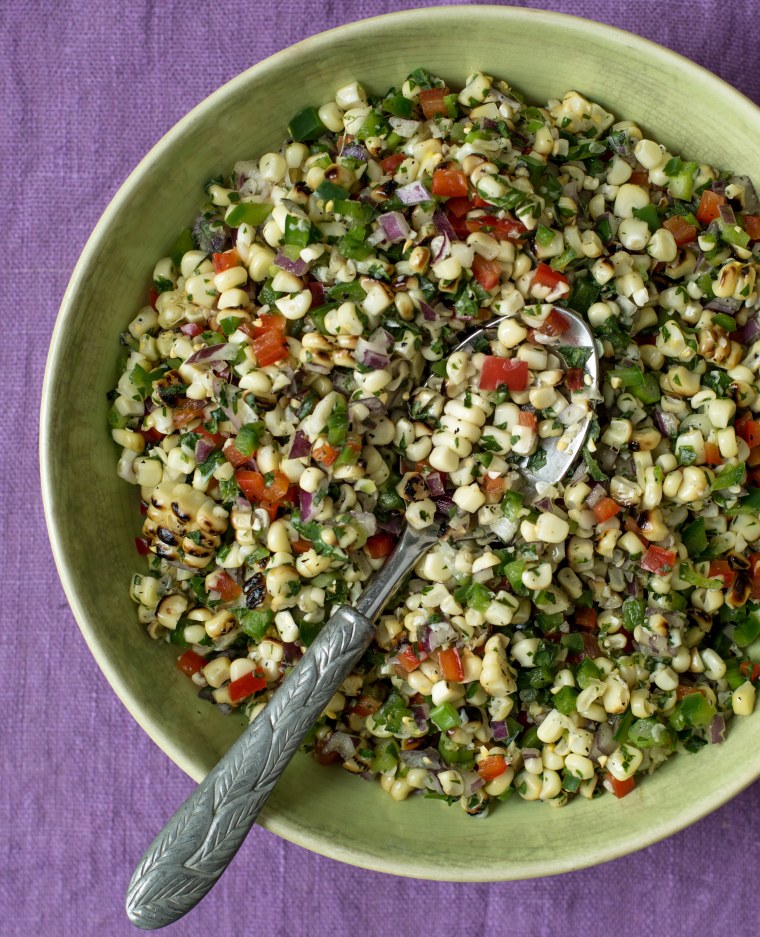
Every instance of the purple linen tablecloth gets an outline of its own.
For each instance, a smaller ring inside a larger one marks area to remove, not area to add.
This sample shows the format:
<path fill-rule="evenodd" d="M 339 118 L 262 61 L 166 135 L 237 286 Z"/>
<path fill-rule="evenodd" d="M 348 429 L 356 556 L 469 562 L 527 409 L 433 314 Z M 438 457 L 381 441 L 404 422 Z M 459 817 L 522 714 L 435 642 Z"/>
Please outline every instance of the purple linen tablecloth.
<path fill-rule="evenodd" d="M 85 240 L 110 198 L 139 159 L 186 111 L 235 74 L 299 39 L 352 20 L 417 5 L 385 0 L 350 2 L 209 3 L 204 0 L 117 0 L 16 3 L 0 0 L 0 143 L 6 259 L 0 358 L 8 392 L 1 416 L 3 506 L 0 704 L 3 724 L 0 794 L 0 934 L 5 936 L 108 937 L 137 933 L 123 915 L 123 895 L 136 860 L 159 827 L 191 789 L 191 782 L 137 727 L 95 666 L 67 606 L 50 554 L 40 502 L 37 460 L 38 401 L 47 346 L 61 296 Z M 411 935 L 562 935 L 590 937 L 747 935 L 759 933 L 760 787 L 757 783 L 727 806 L 663 843 L 604 866 L 553 878 L 502 884 L 436 884 L 396 878 L 339 865 L 255 829 L 237 861 L 209 900 L 170 932 L 183 935 L 263 935 L 267 937 Z M 759 103 L 757 0 L 586 0 L 526 3 L 599 19 L 661 42 L 716 72 Z"/>

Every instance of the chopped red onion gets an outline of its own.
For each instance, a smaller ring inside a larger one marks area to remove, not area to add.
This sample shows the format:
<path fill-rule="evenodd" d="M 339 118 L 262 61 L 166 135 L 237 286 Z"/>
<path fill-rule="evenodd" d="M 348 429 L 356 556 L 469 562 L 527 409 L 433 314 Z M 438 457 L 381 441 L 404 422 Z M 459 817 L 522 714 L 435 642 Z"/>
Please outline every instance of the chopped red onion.
<path fill-rule="evenodd" d="M 451 243 L 449 238 L 444 232 L 441 236 L 434 238 L 431 242 L 431 246 L 433 254 L 431 262 L 434 266 L 436 264 L 446 257 L 450 252 L 450 247 Z"/>
<path fill-rule="evenodd" d="M 433 221 L 438 231 L 448 237 L 450 241 L 455 241 L 459 239 L 451 223 L 444 213 L 438 210 L 433 214 Z"/>
<path fill-rule="evenodd" d="M 445 767 L 439 752 L 430 746 L 424 749 L 401 750 L 399 753 L 400 760 L 406 765 L 411 768 L 424 768 L 433 771 L 443 770 Z"/>
<path fill-rule="evenodd" d="M 710 726 L 710 740 L 711 744 L 722 744 L 725 740 L 725 720 L 720 714 L 716 714 Z"/>
<path fill-rule="evenodd" d="M 601 755 L 610 755 L 617 747 L 617 742 L 614 737 L 614 731 L 611 725 L 607 722 L 600 724 L 595 734 L 594 741 L 589 757 L 594 761 L 598 761 Z"/>
<path fill-rule="evenodd" d="M 507 739 L 509 734 L 506 721 L 492 721 L 490 725 L 494 740 L 501 741 Z"/>
<path fill-rule="evenodd" d="M 400 533 L 401 529 L 401 519 L 397 514 L 386 520 L 377 519 L 377 523 L 378 529 L 394 534 Z"/>
<path fill-rule="evenodd" d="M 412 234 L 412 231 L 403 215 L 398 211 L 393 211 L 379 216 L 378 220 L 388 240 L 393 243 L 405 240 Z"/>
<path fill-rule="evenodd" d="M 524 761 L 527 761 L 539 758 L 542 756 L 539 750 L 534 748 L 526 748 L 522 750 L 522 756 Z"/>
<path fill-rule="evenodd" d="M 290 459 L 302 458 L 308 456 L 311 451 L 311 443 L 305 433 L 299 429 L 294 436 L 289 456 Z"/>
<path fill-rule="evenodd" d="M 742 305 L 742 301 L 728 297 L 726 298 L 715 298 L 706 304 L 704 308 L 717 312 L 732 315 L 738 311 Z"/>
<path fill-rule="evenodd" d="M 440 472 L 434 471 L 425 476 L 425 482 L 430 493 L 435 498 L 444 497 L 446 493 L 445 487 L 446 475 Z"/>
<path fill-rule="evenodd" d="M 345 733 L 339 731 L 333 733 L 325 745 L 323 751 L 326 753 L 337 752 L 344 761 L 348 761 L 352 759 L 356 751 L 356 744 L 352 738 Z"/>
<path fill-rule="evenodd" d="M 387 411 L 385 403 L 376 397 L 367 397 L 349 401 L 348 408 L 350 412 L 353 407 L 364 406 L 373 416 L 378 417 L 383 416 Z"/>
<path fill-rule="evenodd" d="M 428 729 L 429 708 L 427 704 L 412 705 L 412 713 L 416 724 L 419 729 L 424 730 Z"/>
<path fill-rule="evenodd" d="M 737 331 L 736 340 L 746 345 L 754 343 L 760 336 L 760 316 L 756 315 L 753 318 L 749 319 L 743 327 Z"/>
<path fill-rule="evenodd" d="M 295 260 L 291 260 L 284 252 L 281 248 L 275 257 L 274 264 L 280 268 L 296 276 L 303 276 L 308 269 L 308 263 L 299 257 Z"/>
<path fill-rule="evenodd" d="M 196 463 L 201 464 L 209 457 L 216 447 L 202 436 L 199 436 L 195 448 L 195 457 Z"/>
<path fill-rule="evenodd" d="M 234 359 L 238 352 L 238 346 L 232 343 L 222 343 L 201 349 L 190 356 L 185 362 L 186 364 L 211 363 L 223 361 L 229 361 Z"/>
<path fill-rule="evenodd" d="M 586 500 L 587 506 L 592 508 L 604 497 L 608 494 L 602 485 L 595 485 Z"/>
<path fill-rule="evenodd" d="M 363 338 L 359 338 L 355 350 L 355 359 L 360 363 L 366 366 L 380 370 L 387 368 L 390 363 L 390 359 L 384 350 L 376 345 L 369 342 Z"/>
<path fill-rule="evenodd" d="M 190 337 L 195 337 L 201 334 L 203 330 L 202 326 L 195 322 L 188 322 L 190 323 L 185 323 L 179 326 L 180 331 L 184 334 Z"/>
<path fill-rule="evenodd" d="M 736 217 L 732 207 L 728 204 L 723 204 L 719 206 L 720 219 L 724 225 L 736 225 Z"/>
<path fill-rule="evenodd" d="M 660 431 L 665 436 L 670 437 L 674 436 L 678 433 L 679 425 L 678 417 L 672 413 L 662 411 L 659 407 L 655 409 L 655 420 Z"/>
<path fill-rule="evenodd" d="M 455 507 L 455 503 L 451 497 L 447 495 L 445 495 L 435 499 L 436 507 L 437 512 L 441 514 L 448 514 L 451 508 Z"/>
<path fill-rule="evenodd" d="M 305 491 L 299 487 L 299 504 L 301 521 L 307 522 L 312 518 L 314 513 L 313 502 L 313 494 Z"/>
<path fill-rule="evenodd" d="M 342 150 L 340 155 L 343 157 L 349 157 L 366 162 L 369 158 L 369 153 L 363 145 L 354 142 L 345 145 Z"/>
<path fill-rule="evenodd" d="M 427 304 L 426 302 L 421 300 L 420 303 L 420 309 L 422 312 L 423 316 L 426 321 L 434 322 L 437 321 L 438 317 L 434 309 Z"/>
<path fill-rule="evenodd" d="M 423 184 L 419 180 L 402 186 L 397 189 L 395 194 L 401 202 L 407 205 L 414 205 L 431 200 L 432 196 Z"/>
<path fill-rule="evenodd" d="M 289 663 L 299 660 L 303 656 L 303 652 L 298 644 L 290 642 L 283 642 L 283 659 Z"/>

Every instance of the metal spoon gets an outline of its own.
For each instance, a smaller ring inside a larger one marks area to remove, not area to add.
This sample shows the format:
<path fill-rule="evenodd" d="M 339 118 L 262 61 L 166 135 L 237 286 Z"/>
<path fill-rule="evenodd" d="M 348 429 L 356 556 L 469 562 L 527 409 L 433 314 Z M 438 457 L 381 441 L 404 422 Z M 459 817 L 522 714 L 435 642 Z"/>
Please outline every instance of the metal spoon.
<path fill-rule="evenodd" d="M 374 621 L 399 588 L 404 577 L 444 532 L 437 523 L 419 531 L 408 525 L 381 571 L 370 581 L 353 608 L 341 606 L 333 613 L 310 647 L 267 704 L 164 827 L 143 856 L 132 877 L 126 896 L 126 910 L 131 922 L 142 929 L 156 929 L 176 921 L 194 907 L 215 884 L 243 842 L 273 788 L 315 721 L 369 646 L 374 636 Z M 566 450 L 558 451 L 555 439 L 543 440 L 546 462 L 537 470 L 522 469 L 529 482 L 553 484 L 563 478 L 582 448 L 591 422 L 590 412 Z M 562 336 L 562 344 L 586 349 L 589 353 L 585 368 L 594 388 L 598 386 L 598 361 L 592 334 L 577 314 L 563 308 L 559 312 L 571 326 Z M 470 350 L 503 320 L 496 319 L 471 334 L 455 350 Z"/>

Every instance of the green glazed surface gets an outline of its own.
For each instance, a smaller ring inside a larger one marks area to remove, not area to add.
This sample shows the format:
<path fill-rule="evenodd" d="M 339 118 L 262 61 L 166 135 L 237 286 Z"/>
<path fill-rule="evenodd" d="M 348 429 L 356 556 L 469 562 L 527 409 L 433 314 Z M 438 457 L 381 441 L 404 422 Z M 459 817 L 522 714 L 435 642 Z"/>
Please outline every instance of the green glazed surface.
<path fill-rule="evenodd" d="M 206 178 L 279 145 L 295 110 L 330 99 L 337 88 L 355 78 L 378 93 L 420 65 L 460 86 L 475 67 L 504 78 L 538 103 L 576 88 L 676 152 L 760 179 L 760 110 L 714 76 L 674 54 L 627 33 L 587 21 L 538 11 L 472 6 L 413 11 L 360 22 L 311 38 L 249 69 L 196 107 L 143 160 L 111 202 L 84 250 L 65 295 L 52 342 L 43 394 L 41 441 L 44 499 L 51 541 L 67 595 L 86 640 L 111 685 L 140 725 L 183 770 L 199 781 L 240 731 L 241 723 L 196 700 L 194 687 L 173 666 L 174 650 L 150 640 L 139 625 L 128 592 L 130 574 L 140 566 L 132 541 L 139 528 L 138 495 L 115 476 L 117 453 L 106 428 L 107 392 L 118 378 L 119 335 L 142 303 L 155 260 L 166 253 L 180 229 L 192 223 Z M 473 821 L 461 810 L 417 797 L 397 804 L 375 784 L 365 784 L 338 769 L 323 769 L 306 756 L 298 755 L 281 780 L 261 822 L 271 831 L 317 852 L 360 866 L 416 877 L 446 880 L 507 880 L 564 872 L 617 857 L 657 841 L 707 814 L 760 776 L 760 713 L 731 723 L 726 744 L 675 758 L 625 799 L 576 800 L 560 811 L 514 797 L 484 820 Z"/>

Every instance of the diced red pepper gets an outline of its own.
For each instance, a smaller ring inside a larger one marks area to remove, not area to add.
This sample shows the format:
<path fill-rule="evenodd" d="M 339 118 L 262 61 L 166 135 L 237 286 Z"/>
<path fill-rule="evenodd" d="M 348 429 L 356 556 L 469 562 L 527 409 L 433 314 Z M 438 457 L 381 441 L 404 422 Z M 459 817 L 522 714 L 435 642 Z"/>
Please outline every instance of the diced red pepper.
<path fill-rule="evenodd" d="M 577 607 L 575 611 L 575 622 L 578 626 L 583 628 L 588 631 L 594 631 L 597 627 L 597 613 L 596 609 L 588 607 Z"/>
<path fill-rule="evenodd" d="M 748 215 L 744 214 L 741 219 L 744 227 L 744 229 L 752 241 L 756 240 L 760 240 L 760 215 Z"/>
<path fill-rule="evenodd" d="M 314 459 L 327 468 L 334 463 L 339 454 L 339 450 L 335 448 L 325 441 L 316 445 L 312 453 Z"/>
<path fill-rule="evenodd" d="M 509 240 L 515 242 L 519 241 L 527 233 L 527 229 L 521 222 L 506 218 L 503 219 L 488 215 L 467 219 L 466 223 L 467 229 L 471 234 L 487 228 L 486 232 L 498 240 Z"/>
<path fill-rule="evenodd" d="M 438 168 L 433 173 L 431 190 L 433 194 L 445 197 L 455 197 L 466 196 L 468 192 L 468 181 L 464 172 L 458 170 L 445 168 Z"/>
<path fill-rule="evenodd" d="M 739 670 L 741 674 L 747 678 L 750 682 L 754 682 L 760 679 L 760 665 L 751 661 L 745 661 L 740 664 Z"/>
<path fill-rule="evenodd" d="M 414 651 L 411 646 L 407 646 L 397 654 L 397 661 L 400 666 L 406 673 L 410 673 L 418 668 L 421 662 L 421 660 Z"/>
<path fill-rule="evenodd" d="M 231 702 L 236 703 L 266 688 L 266 680 L 262 677 L 257 675 L 253 670 L 228 685 L 228 691 Z"/>
<path fill-rule="evenodd" d="M 570 324 L 566 318 L 561 313 L 556 310 L 552 310 L 544 322 L 537 330 L 542 334 L 550 336 L 560 336 L 569 330 Z"/>
<path fill-rule="evenodd" d="M 430 120 L 437 116 L 448 117 L 448 110 L 443 98 L 449 94 L 449 90 L 445 87 L 441 88 L 437 88 L 421 89 L 419 96 L 419 102 L 425 119 Z"/>
<path fill-rule="evenodd" d="M 459 652 L 456 648 L 449 648 L 438 652 L 439 663 L 444 679 L 450 682 L 463 682 L 464 678 L 464 671 Z"/>
<path fill-rule="evenodd" d="M 365 545 L 368 552 L 371 558 L 376 559 L 382 558 L 388 556 L 392 551 L 396 543 L 396 538 L 387 532 L 381 531 L 369 537 Z"/>
<path fill-rule="evenodd" d="M 696 240 L 698 231 L 696 226 L 688 223 L 682 216 L 674 215 L 664 221 L 663 225 L 673 236 L 678 247 L 683 246 Z"/>
<path fill-rule="evenodd" d="M 405 154 L 401 153 L 396 153 L 386 157 L 380 161 L 381 168 L 385 174 L 393 175 L 401 164 L 406 158 Z"/>
<path fill-rule="evenodd" d="M 222 272 L 236 266 L 240 265 L 240 258 L 235 247 L 230 250 L 222 253 L 214 253 L 212 256 L 212 261 L 215 274 Z"/>
<path fill-rule="evenodd" d="M 135 537 L 134 541 L 137 552 L 142 556 L 148 555 L 151 552 L 149 542 L 146 538 L 142 537 Z"/>
<path fill-rule="evenodd" d="M 282 334 L 274 331 L 270 331 L 261 336 L 253 340 L 252 345 L 259 367 L 266 367 L 288 357 L 288 347 L 283 338 Z"/>
<path fill-rule="evenodd" d="M 472 268 L 473 277 L 486 291 L 491 291 L 498 285 L 502 271 L 501 265 L 497 261 L 491 260 L 487 260 L 478 254 L 475 254 L 473 259 Z"/>
<path fill-rule="evenodd" d="M 159 432 L 154 428 L 152 427 L 148 429 L 141 429 L 140 432 L 146 444 L 159 442 L 164 438 L 164 434 Z"/>
<path fill-rule="evenodd" d="M 760 445 L 760 421 L 753 420 L 748 413 L 744 415 L 735 421 L 734 428 L 737 435 L 746 442 L 750 449 Z"/>
<path fill-rule="evenodd" d="M 508 766 L 505 757 L 501 755 L 491 755 L 481 759 L 477 766 L 477 771 L 479 775 L 484 781 L 488 782 L 493 780 L 506 772 Z"/>
<path fill-rule="evenodd" d="M 526 426 L 536 432 L 538 425 L 538 419 L 535 413 L 527 411 L 521 410 L 518 417 L 518 421 L 519 425 Z"/>
<path fill-rule="evenodd" d="M 715 579 L 721 579 L 726 588 L 730 588 L 733 584 L 736 578 L 736 573 L 731 567 L 728 561 L 724 560 L 714 560 L 710 562 L 708 578 Z"/>
<path fill-rule="evenodd" d="M 229 602 L 241 595 L 242 591 L 240 586 L 227 572 L 223 570 L 216 576 L 213 587 L 213 591 L 218 592 L 223 602 Z"/>
<path fill-rule="evenodd" d="M 674 566 L 677 554 L 673 551 L 668 550 L 654 545 L 650 545 L 645 553 L 641 563 L 641 568 L 656 575 L 665 575 L 671 572 Z"/>
<path fill-rule="evenodd" d="M 623 781 L 620 781 L 608 772 L 605 775 L 605 780 L 609 782 L 612 788 L 613 795 L 618 798 L 623 798 L 633 790 L 635 786 L 635 781 L 633 776 Z"/>
<path fill-rule="evenodd" d="M 456 197 L 450 199 L 446 204 L 447 210 L 456 217 L 460 218 L 467 214 L 473 207 L 471 200 L 466 197 Z"/>
<path fill-rule="evenodd" d="M 550 290 L 554 290 L 559 284 L 569 285 L 569 279 L 562 273 L 553 269 L 546 263 L 540 262 L 537 267 L 533 276 L 532 285 L 544 287 Z"/>
<path fill-rule="evenodd" d="M 576 391 L 584 387 L 584 371 L 580 368 L 569 368 L 566 373 L 565 384 L 570 391 Z"/>
<path fill-rule="evenodd" d="M 528 365 L 525 361 L 514 359 L 507 359 L 494 356 L 485 356 L 479 383 L 480 389 L 489 390 L 494 390 L 503 385 L 512 391 L 526 390 L 528 383 Z"/>
<path fill-rule="evenodd" d="M 206 664 L 206 659 L 193 650 L 189 649 L 182 654 L 178 659 L 176 664 L 177 668 L 189 677 L 200 671 L 202 667 Z"/>
<path fill-rule="evenodd" d="M 592 509 L 598 523 L 602 523 L 620 513 L 621 508 L 614 500 L 608 497 L 602 497 L 599 501 L 595 503 Z"/>
<path fill-rule="evenodd" d="M 249 501 L 263 504 L 263 506 L 275 506 L 286 498 L 290 485 L 287 476 L 278 470 L 274 471 L 271 483 L 268 486 L 263 475 L 256 471 L 239 469 L 235 476 L 239 486 Z"/>
<path fill-rule="evenodd" d="M 325 293 L 324 286 L 320 281 L 312 280 L 307 283 L 307 288 L 311 294 L 312 298 L 311 307 L 315 309 L 323 305 L 325 300 Z"/>
<path fill-rule="evenodd" d="M 718 444 L 710 442 L 705 442 L 705 460 L 708 465 L 718 465 L 723 461 Z"/>
<path fill-rule="evenodd" d="M 223 452 L 226 458 L 231 464 L 237 468 L 249 462 L 251 458 L 250 454 L 247 456 L 240 453 L 235 444 L 235 441 L 232 437 L 226 440 L 223 446 Z"/>
<path fill-rule="evenodd" d="M 707 189 L 702 192 L 699 205 L 695 214 L 701 224 L 706 225 L 720 217 L 720 206 L 726 204 L 726 197 L 711 190 Z"/>
<path fill-rule="evenodd" d="M 180 331 L 188 337 L 196 337 L 203 332 L 203 328 L 199 323 L 193 322 L 185 323 L 179 326 Z"/>

